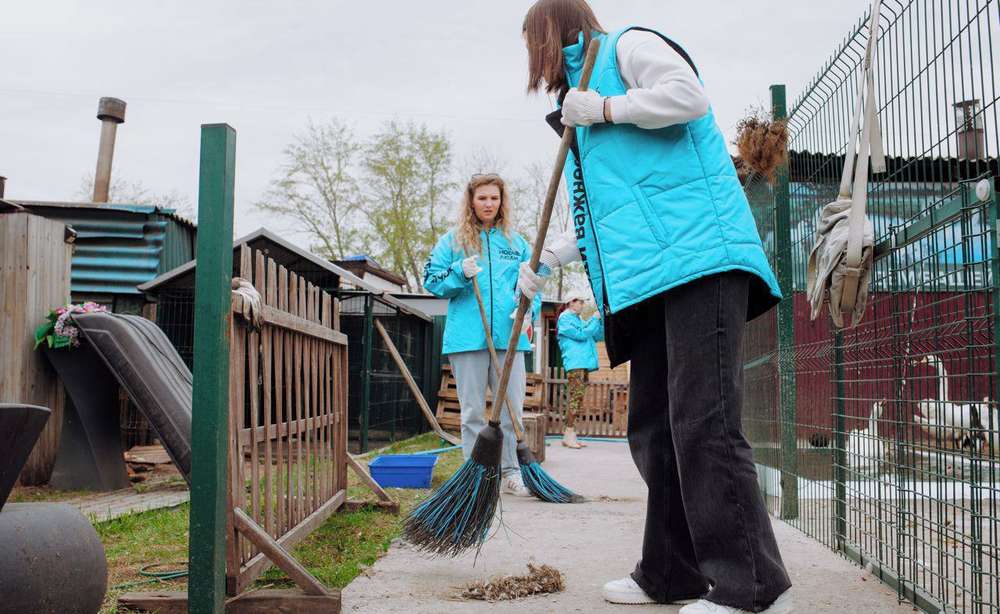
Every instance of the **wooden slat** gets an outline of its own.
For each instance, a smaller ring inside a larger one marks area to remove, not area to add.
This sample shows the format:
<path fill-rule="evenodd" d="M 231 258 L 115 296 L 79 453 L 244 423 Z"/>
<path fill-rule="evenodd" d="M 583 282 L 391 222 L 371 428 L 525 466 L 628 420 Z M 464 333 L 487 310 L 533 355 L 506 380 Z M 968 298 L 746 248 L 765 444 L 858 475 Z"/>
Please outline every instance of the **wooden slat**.
<path fill-rule="evenodd" d="M 303 339 L 297 335 L 293 337 L 294 344 L 293 353 L 295 361 L 294 372 L 294 384 L 296 392 L 296 420 L 304 419 L 305 397 L 303 348 Z M 304 517 L 303 499 L 304 495 L 304 438 L 301 432 L 296 436 L 297 462 L 295 476 L 296 483 L 295 502 L 295 521 L 297 525 Z M 304 310 L 304 286 L 297 275 L 292 275 L 291 297 L 293 302 L 290 306 L 290 312 L 300 317 Z"/>
<path fill-rule="evenodd" d="M 338 485 L 342 488 L 346 489 L 348 485 L 347 470 L 347 455 L 348 423 L 347 419 L 348 403 L 349 372 L 348 351 L 345 347 L 338 350 L 340 355 L 340 368 L 341 394 L 337 415 L 341 417 L 339 431 L 339 443 L 337 451 L 338 456 L 337 465 L 339 472 Z"/>
<path fill-rule="evenodd" d="M 290 550 L 322 524 L 346 502 L 346 490 L 340 490 L 323 505 L 283 534 L 276 542 L 283 548 Z M 273 564 L 263 554 L 259 554 L 244 564 L 240 578 L 240 593 L 248 587 L 265 571 Z"/>
<path fill-rule="evenodd" d="M 308 595 L 300 590 L 256 590 L 226 601 L 225 614 L 339 614 L 342 610 L 340 591 L 333 590 L 329 595 Z M 188 614 L 188 594 L 182 591 L 152 591 L 140 593 L 126 593 L 119 596 L 118 601 L 119 607 L 131 612 L 155 612 L 159 614 Z"/>
<path fill-rule="evenodd" d="M 234 327 L 230 317 L 231 345 L 230 376 L 230 408 L 228 424 L 229 428 L 229 456 L 230 460 L 228 470 L 229 483 L 228 494 L 227 533 L 227 593 L 235 594 L 242 558 L 242 545 L 241 540 L 236 532 L 231 510 L 244 505 L 243 499 L 242 450 L 239 441 L 240 430 L 237 415 L 242 416 L 243 381 L 244 366 L 242 338 L 245 332 L 240 328 Z"/>
<path fill-rule="evenodd" d="M 302 317 L 290 314 L 266 305 L 263 310 L 263 320 L 267 323 L 331 343 L 347 346 L 348 341 L 347 336 L 340 332 L 323 326 Z"/>
<path fill-rule="evenodd" d="M 263 524 L 269 535 L 276 535 L 276 530 L 274 525 L 273 502 L 273 479 L 274 469 L 272 463 L 271 431 L 272 419 L 272 357 L 271 353 L 272 327 L 264 326 L 261 333 L 262 418 L 263 422 L 265 447 L 263 468 L 265 473 L 264 486 L 264 513 Z M 274 261 L 269 259 L 266 264 L 262 253 L 258 252 L 257 275 L 257 283 L 263 286 L 262 298 L 264 304 L 270 304 L 273 300 L 273 296 L 275 289 L 274 278 L 272 273 Z"/>
<path fill-rule="evenodd" d="M 312 513 L 313 507 L 313 502 L 312 498 L 314 486 L 313 481 L 314 467 L 312 461 L 315 447 L 313 443 L 313 403 L 316 398 L 316 392 L 314 388 L 315 377 L 313 359 L 313 340 L 308 337 L 302 340 L 303 352 L 303 382 L 305 386 L 306 400 L 303 409 L 306 419 L 306 430 L 305 435 L 306 447 L 305 484 L 303 492 L 305 515 Z M 312 289 L 307 282 L 300 287 L 300 298 L 303 302 L 299 306 L 303 318 L 312 321 Z"/>
<path fill-rule="evenodd" d="M 309 595 L 326 595 L 330 593 L 322 583 L 313 576 L 275 540 L 249 516 L 242 509 L 235 509 L 234 514 L 234 520 L 238 530 L 257 546 L 258 550 L 264 554 Z"/>
<path fill-rule="evenodd" d="M 281 426 L 292 419 L 292 388 L 291 367 L 292 363 L 291 350 L 291 332 L 282 331 L 281 336 L 282 341 L 279 360 L 284 391 L 281 410 Z M 292 469 L 293 463 L 291 459 L 292 445 L 291 438 L 287 438 L 283 441 L 288 453 L 283 453 L 279 442 L 279 457 L 283 459 L 284 465 L 283 471 L 284 481 L 282 488 L 282 499 L 279 504 L 282 521 L 282 533 L 287 532 L 294 524 L 292 520 L 291 509 Z M 279 266 L 278 273 L 278 308 L 283 311 L 288 310 L 289 285 L 288 272 L 284 266 Z"/>
<path fill-rule="evenodd" d="M 396 504 L 398 509 L 398 505 L 391 497 L 370 474 L 367 468 L 362 465 L 356 458 L 348 454 L 347 459 L 348 467 L 352 469 L 356 474 L 376 495 L 380 500 L 389 503 Z"/>

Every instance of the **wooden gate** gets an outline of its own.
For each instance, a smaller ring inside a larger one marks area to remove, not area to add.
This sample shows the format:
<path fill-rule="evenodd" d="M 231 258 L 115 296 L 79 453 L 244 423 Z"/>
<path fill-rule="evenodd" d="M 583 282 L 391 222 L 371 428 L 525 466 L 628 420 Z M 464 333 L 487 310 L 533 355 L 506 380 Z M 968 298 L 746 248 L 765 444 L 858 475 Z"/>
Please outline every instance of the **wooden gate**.
<path fill-rule="evenodd" d="M 289 550 L 345 503 L 347 483 L 347 337 L 339 331 L 336 303 L 331 296 L 260 254 L 244 246 L 240 253 L 239 276 L 251 282 L 263 298 L 261 329 L 255 330 L 242 319 L 235 316 L 231 346 L 230 395 L 230 535 L 227 556 L 227 593 L 240 594 L 273 563 L 266 554 L 235 529 L 240 521 L 235 516 L 241 511 L 285 550 Z M 245 299 L 234 293 L 233 308 L 238 313 L 246 313 Z"/>
<path fill-rule="evenodd" d="M 628 383 L 591 379 L 581 408 L 576 417 L 575 429 L 578 435 L 601 437 L 625 437 L 627 433 Z M 563 431 L 568 400 L 567 381 L 563 368 L 546 368 L 544 377 L 545 395 L 545 406 L 549 434 L 560 435 Z"/>

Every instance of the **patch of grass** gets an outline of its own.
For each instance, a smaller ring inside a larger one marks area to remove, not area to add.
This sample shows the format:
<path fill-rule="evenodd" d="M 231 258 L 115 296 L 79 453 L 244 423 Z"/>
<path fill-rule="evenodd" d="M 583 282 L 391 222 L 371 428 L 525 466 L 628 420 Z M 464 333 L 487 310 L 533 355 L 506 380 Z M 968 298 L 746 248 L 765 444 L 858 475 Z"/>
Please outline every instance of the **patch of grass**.
<path fill-rule="evenodd" d="M 388 489 L 389 494 L 400 504 L 400 515 L 391 515 L 372 506 L 348 513 L 336 513 L 293 550 L 294 556 L 321 581 L 332 588 L 343 588 L 387 551 L 392 541 L 400 535 L 406 515 L 430 494 L 430 489 Z M 174 508 L 131 515 L 95 525 L 104 544 L 109 568 L 109 587 L 146 580 L 138 571 L 144 565 L 173 563 L 187 560 L 189 503 Z M 379 455 L 412 453 L 447 446 L 435 434 L 429 433 L 395 443 L 387 448 L 359 457 L 364 463 Z M 186 590 L 186 578 L 119 589 L 109 588 L 101 614 L 115 614 L 117 598 L 123 592 L 154 590 Z M 445 481 L 463 464 L 461 449 L 440 454 L 433 473 L 432 489 Z M 348 498 L 373 501 L 375 497 L 352 471 L 349 471 Z M 290 587 L 295 585 L 279 570 L 272 567 L 257 581 L 257 586 Z"/>
<path fill-rule="evenodd" d="M 125 587 L 121 585 L 150 580 L 140 574 L 140 569 L 146 565 L 185 562 L 188 557 L 188 530 L 189 504 L 185 503 L 178 507 L 128 515 L 106 522 L 96 524 L 95 528 L 104 545 L 109 571 L 109 588 L 101 613 L 106 614 L 117 612 L 116 604 L 118 596 L 125 592 L 149 590 L 185 590 L 186 578 L 131 587 Z"/>
<path fill-rule="evenodd" d="M 343 588 L 387 551 L 392 541 L 399 536 L 407 514 L 432 492 L 427 489 L 403 489 L 389 488 L 388 492 L 400 505 L 400 512 L 398 516 L 388 514 L 374 507 L 363 508 L 354 512 L 335 514 L 293 550 L 294 555 L 319 579 L 330 587 Z M 431 432 L 413 438 L 395 443 L 381 450 L 364 455 L 361 459 L 367 461 L 377 456 L 389 454 L 404 454 L 445 447 L 439 438 Z M 438 454 L 439 459 L 433 471 L 432 488 L 436 488 L 453 475 L 463 462 L 461 449 Z M 353 473 L 349 472 L 348 498 L 373 500 L 371 492 Z M 270 568 L 256 584 L 289 587 L 294 584 L 277 568 Z"/>

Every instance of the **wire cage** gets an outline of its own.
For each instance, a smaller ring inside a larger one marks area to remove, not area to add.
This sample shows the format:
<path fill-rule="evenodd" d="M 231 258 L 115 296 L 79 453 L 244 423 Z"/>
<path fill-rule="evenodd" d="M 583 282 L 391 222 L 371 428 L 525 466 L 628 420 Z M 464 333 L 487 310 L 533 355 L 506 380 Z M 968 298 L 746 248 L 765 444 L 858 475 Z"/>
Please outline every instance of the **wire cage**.
<path fill-rule="evenodd" d="M 874 267 L 867 310 L 859 326 L 837 332 L 826 314 L 811 322 L 805 294 L 807 257 L 813 243 L 817 210 L 836 198 L 867 35 L 866 19 L 859 22 L 789 111 L 790 157 L 787 171 L 771 186 L 758 181 L 746 187 L 768 252 L 789 295 L 780 309 L 750 324 L 744 343 L 746 429 L 754 447 L 762 491 L 772 512 L 834 549 L 867 566 L 903 598 L 930 612 L 1000 612 L 1000 446 L 997 404 L 998 260 L 997 256 L 998 114 L 998 0 L 943 1 L 903 0 L 883 3 L 875 74 L 879 115 L 887 156 L 887 172 L 870 178 L 868 212 L 875 229 Z"/>
<path fill-rule="evenodd" d="M 433 351 L 435 327 L 431 319 L 407 312 L 371 293 L 347 293 L 341 292 L 341 324 L 350 341 L 349 360 L 349 425 L 352 448 L 361 452 L 424 432 L 429 428 L 417 402 L 381 337 L 374 329 L 375 319 L 382 324 L 426 399 L 433 399 L 436 385 L 433 375 L 440 372 L 440 354 Z"/>

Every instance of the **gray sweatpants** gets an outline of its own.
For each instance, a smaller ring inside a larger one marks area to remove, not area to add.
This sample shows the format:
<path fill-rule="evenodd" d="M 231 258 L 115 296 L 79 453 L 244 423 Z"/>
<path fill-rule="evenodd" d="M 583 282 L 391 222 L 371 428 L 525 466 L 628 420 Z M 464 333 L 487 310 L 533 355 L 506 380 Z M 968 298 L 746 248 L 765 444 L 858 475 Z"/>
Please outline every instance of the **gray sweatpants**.
<path fill-rule="evenodd" d="M 477 351 L 454 353 L 449 355 L 461 408 L 461 435 L 464 459 L 469 459 L 478 434 L 487 423 L 485 405 L 487 385 L 494 391 L 498 384 L 499 374 L 491 368 L 488 350 Z M 526 376 L 523 352 L 518 352 L 513 363 L 507 395 L 519 423 L 522 418 L 523 404 L 526 387 Z M 509 414 L 506 407 L 501 407 L 501 427 L 503 435 L 502 475 L 520 472 L 516 454 L 516 440 Z M 501 369 L 505 359 L 505 352 L 497 351 Z"/>

